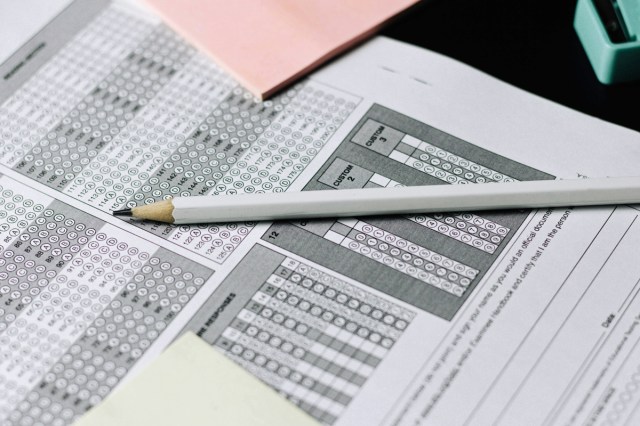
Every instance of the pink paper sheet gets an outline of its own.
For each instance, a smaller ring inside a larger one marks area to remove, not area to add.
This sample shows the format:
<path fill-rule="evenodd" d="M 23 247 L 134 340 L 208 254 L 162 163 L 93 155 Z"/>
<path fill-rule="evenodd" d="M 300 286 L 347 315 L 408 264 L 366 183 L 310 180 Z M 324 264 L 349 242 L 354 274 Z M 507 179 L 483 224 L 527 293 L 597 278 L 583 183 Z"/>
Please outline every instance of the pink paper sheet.
<path fill-rule="evenodd" d="M 391 17 L 420 0 L 146 0 L 172 27 L 190 42 L 205 52 L 259 98 L 264 99 L 332 57 L 369 36 Z"/>

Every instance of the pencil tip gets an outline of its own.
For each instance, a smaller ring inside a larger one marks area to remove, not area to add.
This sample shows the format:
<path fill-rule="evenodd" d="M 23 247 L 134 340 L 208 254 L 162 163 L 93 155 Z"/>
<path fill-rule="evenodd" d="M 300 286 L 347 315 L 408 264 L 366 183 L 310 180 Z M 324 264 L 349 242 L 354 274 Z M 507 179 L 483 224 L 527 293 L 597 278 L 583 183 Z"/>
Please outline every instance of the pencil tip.
<path fill-rule="evenodd" d="M 132 216 L 132 209 L 120 209 L 122 210 L 118 210 L 112 211 L 112 214 L 115 216 Z"/>

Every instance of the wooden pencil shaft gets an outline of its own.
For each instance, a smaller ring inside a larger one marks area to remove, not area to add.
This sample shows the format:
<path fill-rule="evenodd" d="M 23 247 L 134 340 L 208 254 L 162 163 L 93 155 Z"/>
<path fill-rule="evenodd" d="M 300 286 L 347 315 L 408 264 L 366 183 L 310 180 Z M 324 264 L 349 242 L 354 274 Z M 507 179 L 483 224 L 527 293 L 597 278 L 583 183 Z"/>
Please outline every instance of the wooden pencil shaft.
<path fill-rule="evenodd" d="M 640 203 L 640 177 L 604 178 L 462 185 L 439 185 L 389 188 L 310 191 L 290 193 L 248 194 L 188 197 L 177 197 L 172 200 L 173 210 L 169 213 L 175 224 L 312 218 L 441 212 L 572 206 L 584 206 Z M 167 204 L 156 203 L 162 206 L 162 216 L 157 218 L 153 211 L 155 204 L 134 209 L 134 216 L 154 220 L 167 221 Z M 136 214 L 136 210 L 146 210 L 143 216 Z"/>
<path fill-rule="evenodd" d="M 174 219 L 172 214 L 174 209 L 173 203 L 171 199 L 158 201 L 151 205 L 132 208 L 132 215 L 137 218 L 153 220 L 163 222 L 173 223 Z"/>

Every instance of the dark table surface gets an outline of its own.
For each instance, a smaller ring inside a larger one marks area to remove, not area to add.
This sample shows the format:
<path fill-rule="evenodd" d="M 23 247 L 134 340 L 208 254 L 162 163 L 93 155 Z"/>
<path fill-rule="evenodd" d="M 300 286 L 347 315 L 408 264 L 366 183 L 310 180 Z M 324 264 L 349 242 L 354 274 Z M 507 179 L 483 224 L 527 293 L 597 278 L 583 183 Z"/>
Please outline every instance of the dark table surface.
<path fill-rule="evenodd" d="M 640 131 L 640 81 L 608 86 L 598 82 L 573 27 L 573 19 L 576 0 L 427 0 L 399 18 L 382 31 L 383 35 L 436 51 L 456 59 L 523 89 L 590 115 Z"/>

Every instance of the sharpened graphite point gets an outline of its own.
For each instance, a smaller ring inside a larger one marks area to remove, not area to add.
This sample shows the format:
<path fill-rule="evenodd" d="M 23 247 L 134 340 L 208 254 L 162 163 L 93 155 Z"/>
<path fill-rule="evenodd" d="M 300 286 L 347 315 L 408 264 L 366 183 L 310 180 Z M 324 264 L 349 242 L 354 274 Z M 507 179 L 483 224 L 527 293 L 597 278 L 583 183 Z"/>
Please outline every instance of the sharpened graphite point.
<path fill-rule="evenodd" d="M 116 210 L 111 213 L 115 216 L 132 216 L 132 209 L 122 209 L 120 210 Z"/>

